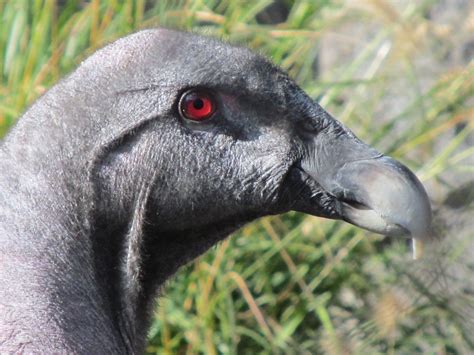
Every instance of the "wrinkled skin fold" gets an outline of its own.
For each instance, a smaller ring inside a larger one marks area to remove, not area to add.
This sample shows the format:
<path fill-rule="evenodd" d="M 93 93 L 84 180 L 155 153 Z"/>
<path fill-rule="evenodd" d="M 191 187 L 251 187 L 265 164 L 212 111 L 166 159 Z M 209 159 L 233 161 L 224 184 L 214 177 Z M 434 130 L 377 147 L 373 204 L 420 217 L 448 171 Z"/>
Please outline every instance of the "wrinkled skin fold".
<path fill-rule="evenodd" d="M 81 353 L 141 353 L 144 348 L 147 329 L 155 298 L 164 282 L 179 268 L 243 225 L 262 216 L 294 210 L 332 219 L 341 219 L 378 233 L 422 239 L 428 237 L 431 214 L 427 196 L 416 176 L 400 163 L 381 154 L 364 143 L 305 94 L 287 75 L 263 58 L 243 48 L 233 47 L 216 40 L 182 32 L 159 29 L 135 33 L 99 50 L 37 101 L 19 120 L 0 147 L 0 352 Z M 200 123 L 183 118 L 178 107 L 182 93 L 194 88 L 204 88 L 217 103 L 213 116 Z"/>

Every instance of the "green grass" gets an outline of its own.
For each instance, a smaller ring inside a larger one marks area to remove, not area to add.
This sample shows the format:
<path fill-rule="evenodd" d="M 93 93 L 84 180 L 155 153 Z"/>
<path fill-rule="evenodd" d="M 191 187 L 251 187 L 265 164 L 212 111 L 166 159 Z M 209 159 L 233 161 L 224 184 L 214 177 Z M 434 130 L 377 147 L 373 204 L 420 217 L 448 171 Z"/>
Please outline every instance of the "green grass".
<path fill-rule="evenodd" d="M 425 58 L 440 62 L 457 48 L 460 34 L 468 38 L 469 22 L 465 19 L 454 28 L 431 21 L 426 14 L 439 5 L 438 1 L 407 2 L 406 6 L 386 0 L 352 2 L 339 0 L 286 0 L 289 14 L 285 22 L 275 25 L 260 25 L 255 17 L 272 1 L 197 0 L 193 1 L 65 1 L 62 6 L 51 0 L 0 0 L 0 136 L 4 135 L 27 106 L 96 49 L 125 34 L 143 28 L 161 26 L 191 30 L 245 45 L 269 57 L 284 68 L 313 97 L 366 141 L 409 165 L 433 191 L 444 191 L 457 182 L 445 174 L 473 174 L 473 167 L 466 162 L 474 156 L 474 148 L 465 143 L 473 129 L 474 64 L 435 65 L 430 76 L 426 75 Z M 440 301 L 425 295 L 400 265 L 408 263 L 407 248 L 401 243 L 380 243 L 381 238 L 343 223 L 290 213 L 282 216 L 265 218 L 244 228 L 234 236 L 182 270 L 168 285 L 158 307 L 149 336 L 148 352 L 159 354 L 187 353 L 191 354 L 314 353 L 398 353 L 468 354 L 473 346 L 473 336 L 465 328 L 459 315 Z M 324 72 L 317 75 L 313 64 L 316 59 L 323 61 L 331 47 L 331 38 L 352 44 L 352 51 L 337 55 L 324 66 Z M 369 37 L 343 29 L 349 25 L 373 29 Z M 421 296 L 410 299 L 404 293 L 407 287 L 418 291 Z"/>

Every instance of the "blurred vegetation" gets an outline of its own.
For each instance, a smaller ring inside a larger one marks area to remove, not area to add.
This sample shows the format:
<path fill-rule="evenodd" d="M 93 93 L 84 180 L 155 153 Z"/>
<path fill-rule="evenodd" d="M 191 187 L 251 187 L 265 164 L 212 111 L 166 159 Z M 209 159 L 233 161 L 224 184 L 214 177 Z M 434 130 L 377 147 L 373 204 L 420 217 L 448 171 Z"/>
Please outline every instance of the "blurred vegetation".
<path fill-rule="evenodd" d="M 470 39 L 474 30 L 474 14 L 470 6 L 453 21 L 435 20 L 444 2 L 431 0 L 415 1 L 370 0 L 364 1 L 322 0 L 247 1 L 215 0 L 176 1 L 64 0 L 0 0 L 0 136 L 4 135 L 27 106 L 96 49 L 125 34 L 143 28 L 162 26 L 194 31 L 244 45 L 264 54 L 280 65 L 313 97 L 366 141 L 402 161 L 415 171 L 434 194 L 446 191 L 458 183 L 457 177 L 473 173 L 472 158 L 474 69 Z M 430 297 L 429 290 L 421 290 L 416 297 L 406 288 L 420 289 L 401 266 L 410 266 L 408 247 L 403 243 L 391 243 L 347 224 L 290 213 L 285 215 L 265 218 L 244 228 L 234 236 L 182 270 L 168 285 L 159 303 L 149 336 L 148 352 L 159 354 L 187 353 L 191 354 L 314 353 L 468 354 L 474 352 L 473 332 L 466 328 L 462 312 L 454 312 L 443 298 Z"/>

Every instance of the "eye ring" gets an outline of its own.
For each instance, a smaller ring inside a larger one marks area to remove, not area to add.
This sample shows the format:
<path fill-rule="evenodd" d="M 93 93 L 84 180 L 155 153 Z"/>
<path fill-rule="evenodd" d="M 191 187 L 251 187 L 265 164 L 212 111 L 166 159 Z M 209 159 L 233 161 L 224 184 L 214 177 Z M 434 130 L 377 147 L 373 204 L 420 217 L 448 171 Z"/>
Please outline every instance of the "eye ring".
<path fill-rule="evenodd" d="M 180 114 L 184 119 L 197 122 L 201 122 L 210 119 L 214 114 L 216 110 L 217 106 L 216 101 L 214 97 L 209 91 L 202 89 L 192 89 L 183 93 L 179 101 L 179 110 Z"/>

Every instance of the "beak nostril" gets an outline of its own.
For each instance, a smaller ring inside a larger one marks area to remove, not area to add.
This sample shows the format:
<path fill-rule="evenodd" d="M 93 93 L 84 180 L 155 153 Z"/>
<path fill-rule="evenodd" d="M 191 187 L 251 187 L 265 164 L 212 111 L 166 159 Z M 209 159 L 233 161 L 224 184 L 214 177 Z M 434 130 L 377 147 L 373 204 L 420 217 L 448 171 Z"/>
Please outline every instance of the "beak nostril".
<path fill-rule="evenodd" d="M 354 200 L 350 198 L 340 198 L 339 200 L 343 203 L 344 203 L 352 207 L 353 208 L 361 210 L 371 210 L 371 208 L 364 204 L 358 201 Z"/>
<path fill-rule="evenodd" d="M 340 188 L 335 188 L 332 192 L 331 196 L 332 195 L 342 203 L 346 204 L 353 208 L 360 210 L 369 210 L 373 209 L 371 208 L 365 203 L 356 197 L 356 194 L 352 191 L 345 189 L 338 187 Z"/>

